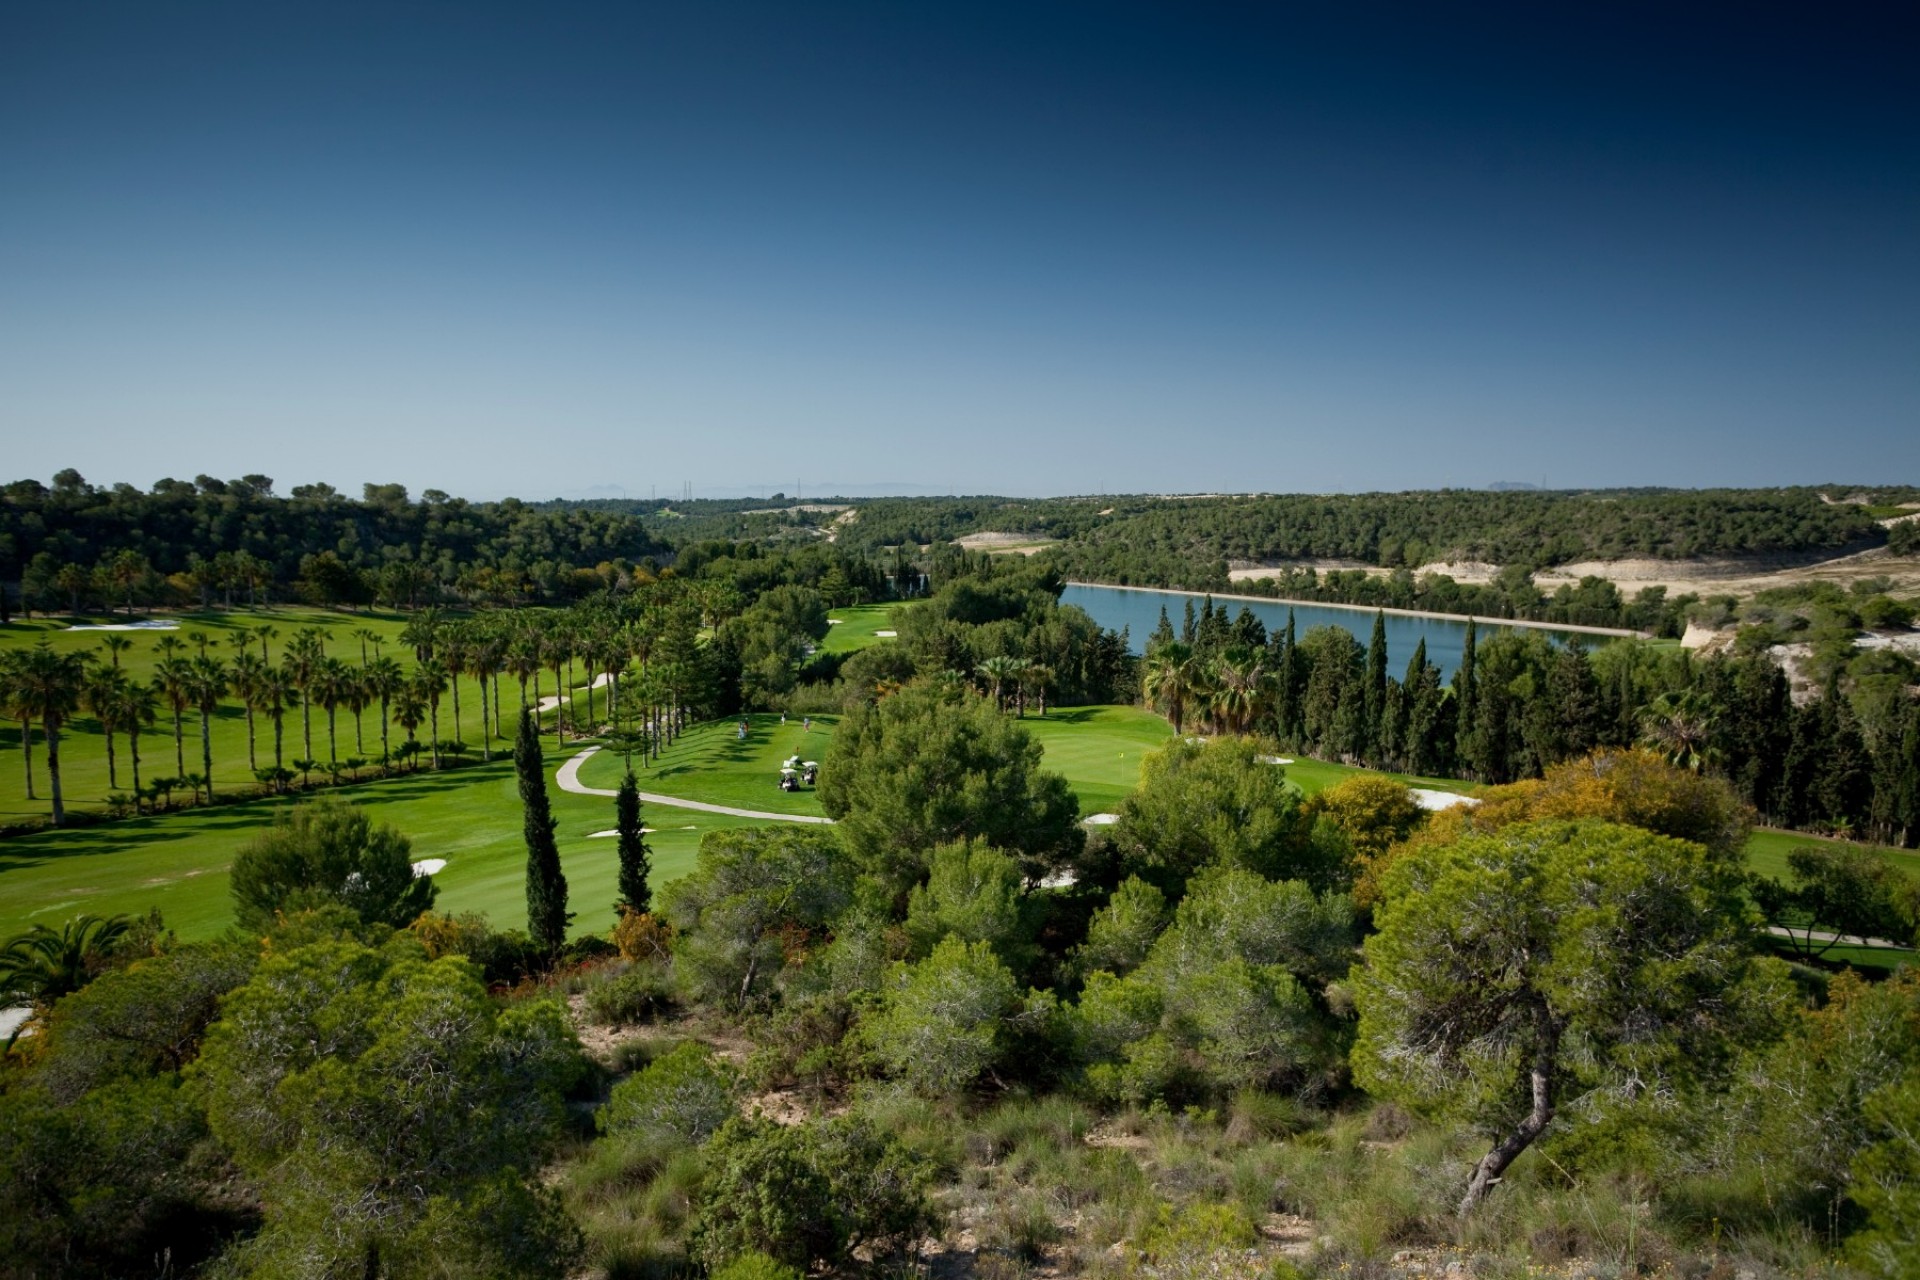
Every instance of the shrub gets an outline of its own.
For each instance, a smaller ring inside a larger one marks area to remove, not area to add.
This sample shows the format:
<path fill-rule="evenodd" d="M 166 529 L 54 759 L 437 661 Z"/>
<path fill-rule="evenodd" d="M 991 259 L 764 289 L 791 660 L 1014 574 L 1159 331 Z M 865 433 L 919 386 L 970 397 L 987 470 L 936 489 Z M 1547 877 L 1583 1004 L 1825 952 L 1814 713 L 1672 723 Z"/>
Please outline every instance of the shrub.
<path fill-rule="evenodd" d="M 595 1117 L 601 1129 L 609 1134 L 640 1133 L 659 1139 L 671 1138 L 690 1145 L 700 1145 L 736 1113 L 740 1085 L 737 1073 L 698 1043 L 689 1041 L 661 1056 L 644 1069 L 614 1087 L 609 1103 Z"/>
<path fill-rule="evenodd" d="M 597 1022 L 615 1027 L 653 1020 L 673 1005 L 673 978 L 666 965 L 655 963 L 636 964 L 593 985 L 587 991 L 586 1001 L 589 1012 Z"/>
<path fill-rule="evenodd" d="M 711 1280 L 803 1280 L 803 1273 L 795 1268 L 781 1263 L 759 1251 L 751 1251 L 740 1255 L 711 1273 Z"/>
<path fill-rule="evenodd" d="M 799 1269 L 846 1262 L 857 1247 L 876 1256 L 891 1253 L 923 1234 L 931 1220 L 925 1192 L 932 1172 L 927 1162 L 853 1116 L 785 1128 L 766 1120 L 735 1118 L 722 1127 L 709 1144 L 710 1169 L 689 1234 L 692 1254 L 711 1268 L 752 1250 Z"/>

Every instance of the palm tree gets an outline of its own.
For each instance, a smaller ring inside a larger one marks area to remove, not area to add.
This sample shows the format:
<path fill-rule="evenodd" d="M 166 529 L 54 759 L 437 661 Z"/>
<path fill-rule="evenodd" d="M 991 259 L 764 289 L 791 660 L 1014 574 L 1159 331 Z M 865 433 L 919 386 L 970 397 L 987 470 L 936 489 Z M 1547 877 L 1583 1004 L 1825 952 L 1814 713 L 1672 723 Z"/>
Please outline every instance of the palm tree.
<path fill-rule="evenodd" d="M 17 683 L 19 667 L 24 655 L 21 651 L 0 652 L 0 708 L 7 716 L 20 721 L 25 773 L 25 793 L 28 800 L 36 799 L 32 749 L 32 717 L 24 702 L 17 696 Z"/>
<path fill-rule="evenodd" d="M 149 568 L 147 558 L 131 548 L 121 550 L 114 555 L 108 565 L 108 577 L 121 594 L 128 614 L 134 613 L 133 589 L 145 576 Z"/>
<path fill-rule="evenodd" d="M 270 715 L 274 730 L 274 770 L 279 771 L 284 768 L 283 752 L 285 711 L 294 704 L 297 692 L 285 668 L 263 664 L 248 695 L 250 711 L 259 711 Z"/>
<path fill-rule="evenodd" d="M 407 754 L 417 759 L 417 730 L 427 717 L 427 703 L 423 692 L 412 682 L 403 682 L 395 690 L 391 699 L 393 720 L 407 730 Z"/>
<path fill-rule="evenodd" d="M 60 769 L 60 729 L 79 706 L 91 654 L 55 652 L 44 637 L 36 646 L 24 652 L 14 665 L 10 686 L 10 703 L 14 708 L 39 722 L 46 745 L 51 798 L 52 826 L 64 826 L 65 816 Z"/>
<path fill-rule="evenodd" d="M 116 666 L 94 666 L 88 673 L 82 695 L 85 706 L 99 721 L 106 743 L 110 791 L 118 791 L 115 734 L 120 725 L 118 715 L 122 693 L 131 683 L 126 674 Z"/>
<path fill-rule="evenodd" d="M 311 687 L 311 696 L 326 712 L 329 743 L 329 761 L 337 763 L 337 709 L 349 697 L 352 673 L 345 663 L 336 658 L 327 657 L 321 660 L 315 673 Z"/>
<path fill-rule="evenodd" d="M 240 700 L 244 708 L 247 732 L 248 767 L 250 772 L 257 772 L 255 724 L 255 712 L 260 700 L 259 695 L 262 682 L 269 670 L 268 665 L 251 651 L 251 638 L 244 633 L 237 633 L 245 646 L 232 660 L 231 683 L 232 691 Z"/>
<path fill-rule="evenodd" d="M 1191 647 L 1177 641 L 1160 646 L 1145 658 L 1143 678 L 1144 693 L 1149 704 L 1162 709 L 1171 721 L 1176 735 L 1182 733 L 1188 700 L 1193 690 L 1195 672 Z"/>
<path fill-rule="evenodd" d="M 441 765 L 438 735 L 438 708 L 448 680 L 447 668 L 436 658 L 422 663 L 415 671 L 412 682 L 415 689 L 428 705 L 430 720 L 430 733 L 429 746 L 433 768 L 439 769 Z"/>
<path fill-rule="evenodd" d="M 207 634 L 198 630 L 186 632 L 186 639 L 196 647 L 198 657 L 204 658 L 208 647 L 211 641 Z"/>
<path fill-rule="evenodd" d="M 483 728 L 483 760 L 490 761 L 493 730 L 489 715 L 488 680 L 495 680 L 497 693 L 497 677 L 504 659 L 505 649 L 504 637 L 494 630 L 490 629 L 477 634 L 466 650 L 466 673 L 476 679 L 479 685 Z"/>
<path fill-rule="evenodd" d="M 381 740 L 383 764 L 390 760 L 389 741 L 389 705 L 391 700 L 404 686 L 406 680 L 396 660 L 377 656 L 369 665 L 364 675 L 363 684 L 368 695 L 377 699 L 380 705 Z"/>
<path fill-rule="evenodd" d="M 459 691 L 459 678 L 466 668 L 472 644 L 469 627 L 455 624 L 445 629 L 436 658 L 448 672 L 454 725 L 454 741 L 460 741 L 462 737 Z"/>
<path fill-rule="evenodd" d="M 1716 712 L 1711 700 L 1699 690 L 1690 690 L 1683 694 L 1668 693 L 1662 695 L 1646 708 L 1642 716 L 1643 742 L 1659 751 L 1671 764 L 1698 772 L 1717 753 L 1712 742 L 1716 727 Z"/>
<path fill-rule="evenodd" d="M 127 733 L 132 777 L 132 788 L 137 807 L 141 790 L 139 736 L 142 728 L 153 724 L 156 718 L 157 702 L 153 689 L 147 685 L 129 680 L 122 685 L 114 711 L 114 722 Z"/>
<path fill-rule="evenodd" d="M 1023 701 L 1029 693 L 1036 697 L 1040 716 L 1044 719 L 1047 709 L 1047 696 L 1054 678 L 1053 668 L 1037 661 L 1029 661 L 1019 674 Z"/>
<path fill-rule="evenodd" d="M 277 628 L 270 625 L 264 625 L 254 628 L 253 633 L 260 641 L 262 661 L 271 662 L 269 647 L 269 641 L 278 638 L 279 632 Z"/>
<path fill-rule="evenodd" d="M 362 657 L 362 669 L 366 667 L 369 662 L 368 645 L 373 645 L 377 649 L 382 640 L 378 633 L 368 628 L 358 628 L 352 634 L 352 638 L 360 642 Z"/>
<path fill-rule="evenodd" d="M 541 668 L 540 641 L 537 633 L 526 631 L 512 641 L 505 656 L 505 669 L 517 678 L 520 689 L 521 710 L 525 712 L 529 708 L 528 685 L 530 677 L 534 682 L 533 696 L 537 704 L 538 694 L 538 674 Z"/>
<path fill-rule="evenodd" d="M 214 782 L 211 752 L 211 720 L 217 712 L 219 703 L 229 690 L 225 666 L 220 661 L 202 656 L 191 663 L 190 692 L 200 720 L 204 784 L 209 803 L 214 797 Z"/>
<path fill-rule="evenodd" d="M 976 668 L 976 673 L 988 682 L 990 694 L 997 710 L 1004 710 L 1003 685 L 1017 677 L 1017 659 L 1004 655 L 997 655 L 984 659 Z"/>
<path fill-rule="evenodd" d="M 1214 718 L 1225 733 L 1244 733 L 1256 722 L 1267 701 L 1269 680 L 1256 652 L 1246 648 L 1236 647 L 1223 654 L 1213 666 L 1211 687 Z"/>
<path fill-rule="evenodd" d="M 571 664 L 573 653 L 572 637 L 562 630 L 552 629 L 548 633 L 543 646 L 543 655 L 546 666 L 553 672 L 556 701 L 556 737 L 561 743 L 565 741 L 564 727 L 567 701 L 567 689 L 563 683 L 562 670 Z"/>
<path fill-rule="evenodd" d="M 131 923 L 125 915 L 105 919 L 83 914 L 68 921 L 57 931 L 43 924 L 35 924 L 28 932 L 13 937 L 0 950 L 0 1004 L 25 999 L 42 1010 L 62 997 L 83 988 L 102 967 L 113 948 L 127 934 Z"/>
<path fill-rule="evenodd" d="M 311 735 L 311 710 L 314 692 L 325 659 L 324 644 L 327 633 L 318 628 L 303 628 L 289 643 L 283 667 L 294 687 L 300 692 L 303 723 L 303 751 L 306 758 L 313 759 Z"/>
<path fill-rule="evenodd" d="M 102 646 L 109 654 L 111 665 L 116 670 L 121 666 L 120 657 L 121 653 L 131 648 L 133 644 L 131 639 L 123 635 L 110 634 L 102 637 Z"/>
<path fill-rule="evenodd" d="M 176 747 L 176 775 L 185 775 L 182 718 L 187 709 L 192 705 L 190 660 L 178 657 L 166 657 L 156 666 L 155 687 L 170 709 L 173 717 L 173 734 Z"/>

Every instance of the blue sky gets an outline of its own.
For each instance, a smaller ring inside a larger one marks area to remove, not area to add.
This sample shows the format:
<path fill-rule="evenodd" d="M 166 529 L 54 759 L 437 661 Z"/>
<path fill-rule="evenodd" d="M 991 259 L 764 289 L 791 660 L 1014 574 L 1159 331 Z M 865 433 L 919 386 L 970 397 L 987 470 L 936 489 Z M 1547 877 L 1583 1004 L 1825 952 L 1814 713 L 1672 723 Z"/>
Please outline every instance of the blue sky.
<path fill-rule="evenodd" d="M 0 6 L 0 479 L 77 466 L 94 482 L 263 471 L 281 483 L 391 481 L 476 496 L 854 489 L 1029 493 L 1410 488 L 1523 480 L 1560 486 L 1920 481 L 1920 81 L 1898 7 L 1527 6 L 1523 7 L 812 3 Z"/>

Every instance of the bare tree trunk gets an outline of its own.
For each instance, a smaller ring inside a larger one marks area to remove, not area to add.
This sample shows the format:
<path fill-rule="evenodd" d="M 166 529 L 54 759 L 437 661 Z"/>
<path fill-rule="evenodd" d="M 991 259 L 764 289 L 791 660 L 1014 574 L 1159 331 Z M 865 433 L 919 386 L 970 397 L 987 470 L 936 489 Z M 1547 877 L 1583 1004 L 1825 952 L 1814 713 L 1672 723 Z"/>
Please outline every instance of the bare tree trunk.
<path fill-rule="evenodd" d="M 1460 1216 L 1467 1216 L 1483 1200 L 1514 1160 L 1542 1134 L 1555 1115 L 1552 1088 L 1560 1028 L 1543 1009 L 1537 1016 L 1539 1040 L 1529 1075 L 1532 1100 L 1529 1114 L 1478 1162 L 1471 1176 L 1468 1188 L 1459 1207 Z"/>

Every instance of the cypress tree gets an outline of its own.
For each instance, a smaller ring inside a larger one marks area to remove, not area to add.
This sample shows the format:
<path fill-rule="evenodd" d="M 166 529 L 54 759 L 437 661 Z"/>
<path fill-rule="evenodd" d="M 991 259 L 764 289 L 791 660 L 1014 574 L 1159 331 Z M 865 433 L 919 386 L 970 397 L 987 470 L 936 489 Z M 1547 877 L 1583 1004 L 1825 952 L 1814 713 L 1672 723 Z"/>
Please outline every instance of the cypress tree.
<path fill-rule="evenodd" d="M 523 828 L 528 854 L 525 883 L 529 934 L 535 945 L 551 958 L 564 946 L 571 915 L 567 909 L 568 887 L 560 865 L 555 837 L 556 821 L 551 814 L 537 725 L 530 711 L 523 711 L 514 753 L 520 795 L 523 805 Z"/>
<path fill-rule="evenodd" d="M 621 781 L 616 800 L 616 823 L 619 865 L 617 909 L 637 913 L 649 912 L 651 902 L 650 875 L 650 852 L 645 844 L 640 798 L 636 778 L 630 768 Z"/>
<path fill-rule="evenodd" d="M 1370 763 L 1376 763 L 1385 752 L 1384 725 L 1386 710 L 1388 654 L 1383 612 L 1376 610 L 1368 649 L 1364 694 L 1365 723 L 1361 750 Z"/>
<path fill-rule="evenodd" d="M 1478 726 L 1477 675 L 1476 671 L 1477 653 L 1476 625 L 1473 619 L 1468 620 L 1461 662 L 1454 681 L 1457 707 L 1456 716 L 1457 734 L 1456 755 L 1461 765 L 1471 769 L 1477 759 L 1471 740 Z"/>
<path fill-rule="evenodd" d="M 1157 625 L 1151 633 L 1145 650 L 1150 653 L 1174 641 L 1175 635 L 1165 606 L 1162 605 Z"/>
<path fill-rule="evenodd" d="M 1192 645 L 1195 640 L 1197 625 L 1195 610 L 1190 596 L 1185 600 L 1183 623 L 1180 638 L 1182 643 Z"/>

